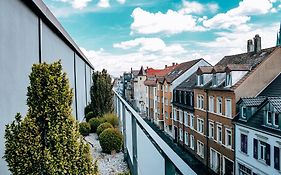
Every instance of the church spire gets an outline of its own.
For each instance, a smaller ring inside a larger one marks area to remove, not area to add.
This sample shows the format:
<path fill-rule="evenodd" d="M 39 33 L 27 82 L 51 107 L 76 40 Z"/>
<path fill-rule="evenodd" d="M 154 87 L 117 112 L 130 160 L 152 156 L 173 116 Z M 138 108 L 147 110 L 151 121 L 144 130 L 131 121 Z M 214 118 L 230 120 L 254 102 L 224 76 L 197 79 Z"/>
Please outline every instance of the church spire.
<path fill-rule="evenodd" d="M 281 46 L 281 21 L 280 23 L 280 27 L 278 32 L 277 33 L 277 40 L 276 44 L 277 46 Z"/>

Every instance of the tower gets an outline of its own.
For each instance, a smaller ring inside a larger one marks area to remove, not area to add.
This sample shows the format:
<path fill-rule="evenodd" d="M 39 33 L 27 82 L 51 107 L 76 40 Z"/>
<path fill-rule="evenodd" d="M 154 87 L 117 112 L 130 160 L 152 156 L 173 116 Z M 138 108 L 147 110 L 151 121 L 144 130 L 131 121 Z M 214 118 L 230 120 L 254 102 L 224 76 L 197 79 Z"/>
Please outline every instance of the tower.
<path fill-rule="evenodd" d="M 281 21 L 280 24 L 279 32 L 277 32 L 277 39 L 276 46 L 281 46 Z"/>

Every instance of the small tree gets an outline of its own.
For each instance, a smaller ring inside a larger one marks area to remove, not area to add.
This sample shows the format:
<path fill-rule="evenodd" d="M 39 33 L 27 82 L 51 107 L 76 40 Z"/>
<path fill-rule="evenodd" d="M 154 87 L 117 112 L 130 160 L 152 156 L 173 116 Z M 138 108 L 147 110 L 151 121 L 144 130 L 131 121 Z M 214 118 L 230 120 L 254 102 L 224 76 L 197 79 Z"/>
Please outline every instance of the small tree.
<path fill-rule="evenodd" d="M 109 74 L 108 74 L 106 70 L 102 70 L 102 72 L 96 71 L 97 72 L 93 72 L 92 78 L 93 80 L 93 84 L 91 88 L 91 107 L 94 114 L 94 116 L 102 116 L 106 113 L 112 112 L 113 106 L 113 96 L 111 78 Z"/>
<path fill-rule="evenodd" d="M 63 175 L 75 174 L 84 175 L 94 175 L 94 168 L 88 144 L 84 143 L 79 133 L 78 123 L 76 122 L 71 114 L 72 111 L 71 106 L 73 95 L 72 90 L 69 86 L 69 82 L 66 77 L 66 73 L 62 73 L 62 67 L 60 62 L 56 62 L 52 64 L 38 64 L 33 65 L 31 73 L 29 77 L 30 81 L 30 86 L 28 87 L 27 100 L 28 109 L 27 116 L 22 119 L 18 113 L 15 121 L 11 124 L 6 126 L 5 143 L 6 148 L 4 157 L 8 164 L 9 168 L 12 174 L 21 175 L 54 175 L 58 174 Z"/>

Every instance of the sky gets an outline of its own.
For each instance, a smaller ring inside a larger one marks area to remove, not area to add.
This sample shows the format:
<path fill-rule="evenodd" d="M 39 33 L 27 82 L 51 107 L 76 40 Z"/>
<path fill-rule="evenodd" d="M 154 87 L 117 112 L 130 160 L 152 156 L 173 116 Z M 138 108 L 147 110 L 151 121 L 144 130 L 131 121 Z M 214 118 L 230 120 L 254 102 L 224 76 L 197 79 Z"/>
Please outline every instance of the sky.
<path fill-rule="evenodd" d="M 251 39 L 258 33 L 262 39 L 262 48 L 272 47 L 276 45 L 276 38 L 281 19 L 281 0 L 186 0 L 43 0 L 94 66 L 96 70 L 106 69 L 112 75 L 116 77 L 120 75 L 125 71 L 130 71 L 131 67 L 139 70 L 141 66 L 157 68 L 163 68 L 167 65 L 184 62 L 195 59 L 202 58 L 214 65 L 225 56 L 246 52 L 247 39 Z"/>

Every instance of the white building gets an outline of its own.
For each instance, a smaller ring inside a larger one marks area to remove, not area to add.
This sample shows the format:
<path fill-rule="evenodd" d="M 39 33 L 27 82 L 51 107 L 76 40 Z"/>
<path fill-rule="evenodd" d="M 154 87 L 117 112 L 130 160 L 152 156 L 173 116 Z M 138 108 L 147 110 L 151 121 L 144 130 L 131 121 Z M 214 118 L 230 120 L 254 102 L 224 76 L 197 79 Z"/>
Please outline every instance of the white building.
<path fill-rule="evenodd" d="M 144 82 L 146 79 L 146 75 L 145 71 L 142 66 L 139 72 L 135 78 L 134 76 L 134 100 L 135 104 L 138 109 L 140 113 L 144 114 L 146 110 L 146 92 L 146 88 Z"/>
<path fill-rule="evenodd" d="M 242 98 L 238 103 L 238 107 L 240 112 L 235 120 L 235 154 L 236 170 L 236 174 L 243 175 L 274 175 L 281 174 L 280 170 L 281 166 L 280 160 L 281 156 L 281 97 L 261 97 L 247 98 Z"/>

